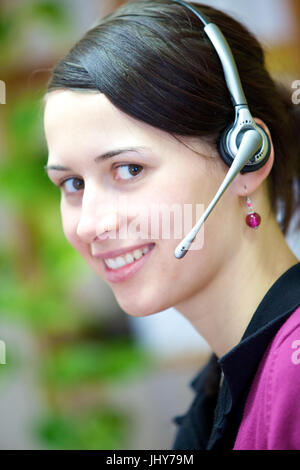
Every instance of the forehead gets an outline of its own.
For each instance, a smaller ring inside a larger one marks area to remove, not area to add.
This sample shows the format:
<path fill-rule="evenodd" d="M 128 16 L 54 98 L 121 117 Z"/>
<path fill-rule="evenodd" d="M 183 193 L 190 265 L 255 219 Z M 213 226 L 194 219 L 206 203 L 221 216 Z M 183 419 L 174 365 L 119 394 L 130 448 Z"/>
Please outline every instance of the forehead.
<path fill-rule="evenodd" d="M 90 127 L 105 128 L 108 120 L 114 119 L 115 125 L 122 120 L 122 124 L 129 124 L 130 119 L 125 114 L 118 111 L 112 103 L 108 100 L 104 94 L 97 91 L 92 91 L 88 92 L 84 91 L 60 90 L 56 90 L 51 92 L 47 95 L 44 116 L 45 127 L 49 130 L 63 126 L 65 129 L 69 125 L 76 126 L 81 125 L 83 128 L 86 124 Z"/>
<path fill-rule="evenodd" d="M 45 133 L 49 149 L 55 155 L 63 155 L 69 147 L 72 154 L 75 148 L 77 152 L 92 153 L 113 148 L 140 146 L 149 147 L 160 152 L 163 146 L 178 145 L 172 136 L 166 132 L 149 125 L 126 114 L 113 105 L 105 95 L 97 91 L 92 92 L 67 90 L 55 90 L 47 94 L 44 115 L 44 121 Z"/>

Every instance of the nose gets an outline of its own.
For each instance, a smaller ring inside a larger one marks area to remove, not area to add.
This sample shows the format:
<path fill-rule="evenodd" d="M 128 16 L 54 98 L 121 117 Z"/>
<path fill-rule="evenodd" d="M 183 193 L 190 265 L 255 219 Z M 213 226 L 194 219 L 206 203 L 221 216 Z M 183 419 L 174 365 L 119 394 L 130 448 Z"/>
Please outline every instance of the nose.
<path fill-rule="evenodd" d="M 80 221 L 77 227 L 77 236 L 84 242 L 89 244 L 94 241 L 108 239 L 111 232 L 112 236 L 116 233 L 118 229 L 118 216 L 114 211 L 101 217 L 100 216 L 98 220 L 94 217 L 88 216 L 81 217 Z"/>
<path fill-rule="evenodd" d="M 110 232 L 116 233 L 119 228 L 118 215 L 117 209 L 108 204 L 98 200 L 100 199 L 96 197 L 85 197 L 82 201 L 81 212 L 80 219 L 77 226 L 77 236 L 84 242 L 89 244 L 96 240 L 105 239 L 109 237 Z"/>

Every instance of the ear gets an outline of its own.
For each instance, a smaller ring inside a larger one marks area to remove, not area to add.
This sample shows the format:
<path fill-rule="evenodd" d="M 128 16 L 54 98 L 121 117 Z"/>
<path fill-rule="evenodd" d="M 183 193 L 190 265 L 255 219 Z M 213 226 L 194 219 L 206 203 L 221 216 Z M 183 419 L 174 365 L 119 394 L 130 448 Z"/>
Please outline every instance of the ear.
<path fill-rule="evenodd" d="M 241 196 L 245 196 L 245 185 L 247 188 L 248 196 L 255 192 L 262 183 L 266 180 L 272 169 L 274 162 L 274 148 L 270 132 L 267 126 L 262 120 L 258 118 L 254 118 L 254 121 L 258 124 L 264 129 L 268 136 L 270 141 L 271 149 L 270 155 L 265 165 L 261 168 L 259 170 L 243 174 L 239 173 L 231 185 L 232 190 L 236 195 Z"/>

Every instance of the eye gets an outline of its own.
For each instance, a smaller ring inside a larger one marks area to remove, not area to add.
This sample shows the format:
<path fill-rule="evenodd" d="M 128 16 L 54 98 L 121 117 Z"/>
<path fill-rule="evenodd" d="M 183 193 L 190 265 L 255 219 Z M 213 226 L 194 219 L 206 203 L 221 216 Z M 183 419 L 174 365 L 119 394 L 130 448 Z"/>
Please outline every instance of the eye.
<path fill-rule="evenodd" d="M 75 193 L 79 191 L 84 188 L 84 185 L 83 180 L 82 180 L 78 178 L 68 178 L 60 183 L 59 186 L 63 188 L 66 188 L 66 192 L 69 193 Z"/>
<path fill-rule="evenodd" d="M 136 164 L 124 164 L 118 166 L 114 168 L 117 174 L 116 180 L 131 180 L 137 178 L 139 174 L 143 169 L 143 166 Z M 73 178 L 68 178 L 63 181 L 59 184 L 59 187 L 64 188 L 67 194 L 76 194 L 80 190 L 84 189 L 84 182 L 82 179 L 71 177 Z"/>
<path fill-rule="evenodd" d="M 116 177 L 117 180 L 131 180 L 136 178 L 140 172 L 139 170 L 144 168 L 140 165 L 136 164 L 124 164 L 122 165 L 117 166 L 119 167 L 115 167 L 115 170 L 120 170 L 116 172 L 119 176 Z"/>

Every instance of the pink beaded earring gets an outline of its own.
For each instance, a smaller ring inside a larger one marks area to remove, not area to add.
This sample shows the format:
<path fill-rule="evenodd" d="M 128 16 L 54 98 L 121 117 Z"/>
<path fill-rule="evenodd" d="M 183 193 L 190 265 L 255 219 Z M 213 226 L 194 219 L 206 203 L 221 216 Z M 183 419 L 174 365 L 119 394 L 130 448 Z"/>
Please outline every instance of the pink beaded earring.
<path fill-rule="evenodd" d="M 247 202 L 249 213 L 246 217 L 246 224 L 250 227 L 256 230 L 260 224 L 261 222 L 261 218 L 259 214 L 255 212 L 254 211 L 252 203 L 250 198 L 248 195 L 247 191 L 247 187 L 245 186 L 246 195 L 247 199 Z"/>

